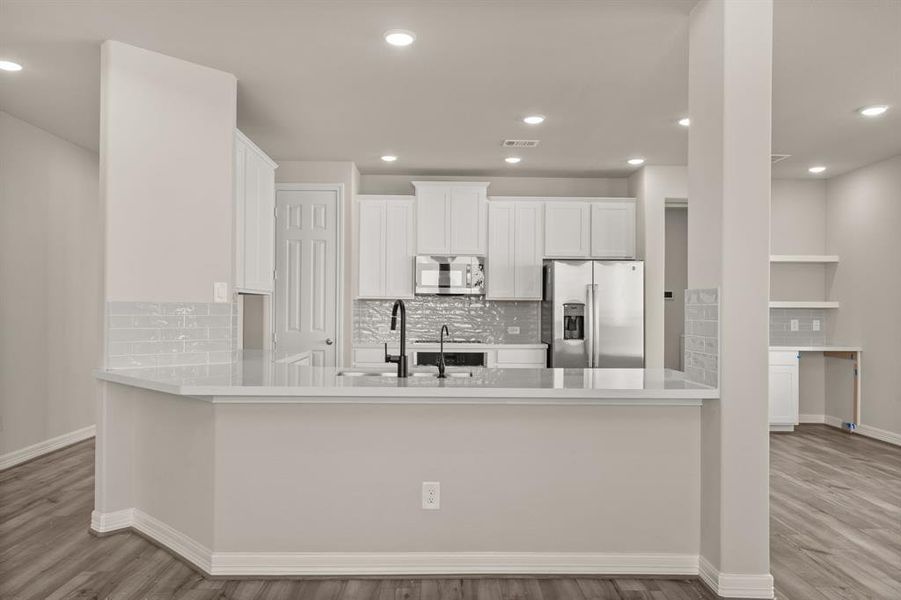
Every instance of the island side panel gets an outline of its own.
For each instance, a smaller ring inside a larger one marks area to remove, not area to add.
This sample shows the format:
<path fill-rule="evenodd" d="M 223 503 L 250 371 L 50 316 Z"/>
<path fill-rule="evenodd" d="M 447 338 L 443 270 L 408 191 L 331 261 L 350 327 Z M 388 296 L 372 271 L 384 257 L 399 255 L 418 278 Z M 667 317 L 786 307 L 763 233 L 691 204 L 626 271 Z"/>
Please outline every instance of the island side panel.
<path fill-rule="evenodd" d="M 311 553 L 372 552 L 440 552 L 659 553 L 697 557 L 699 544 L 700 410 L 698 406 L 564 406 L 216 404 L 216 552 L 307 552 Z M 440 511 L 421 509 L 421 486 L 424 481 L 441 482 Z"/>
<path fill-rule="evenodd" d="M 180 536 L 208 548 L 213 546 L 214 475 L 214 417 L 212 404 L 202 400 L 114 384 L 107 384 L 104 396 L 104 425 L 98 433 L 98 464 L 117 465 L 105 470 L 97 488 L 101 492 L 96 501 L 97 511 L 134 509 L 134 521 L 128 524 L 139 529 L 161 523 L 175 530 Z"/>

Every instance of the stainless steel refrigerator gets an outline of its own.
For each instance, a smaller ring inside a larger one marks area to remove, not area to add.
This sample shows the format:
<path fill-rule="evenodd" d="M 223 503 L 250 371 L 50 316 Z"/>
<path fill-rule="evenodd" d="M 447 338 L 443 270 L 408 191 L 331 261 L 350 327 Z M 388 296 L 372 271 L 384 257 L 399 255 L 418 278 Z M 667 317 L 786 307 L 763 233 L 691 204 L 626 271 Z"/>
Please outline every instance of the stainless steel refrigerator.
<path fill-rule="evenodd" d="M 548 367 L 617 368 L 644 367 L 644 265 L 642 261 L 558 260 L 545 260 L 543 266 L 544 292 L 541 310 L 541 340 L 548 345 Z"/>

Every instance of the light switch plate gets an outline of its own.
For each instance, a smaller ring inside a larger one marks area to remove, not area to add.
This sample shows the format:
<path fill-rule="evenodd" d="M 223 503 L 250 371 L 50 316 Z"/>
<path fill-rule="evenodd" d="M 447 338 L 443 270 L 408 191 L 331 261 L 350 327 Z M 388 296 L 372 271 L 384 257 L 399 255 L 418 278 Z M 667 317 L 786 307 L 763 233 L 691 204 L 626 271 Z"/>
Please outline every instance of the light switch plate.
<path fill-rule="evenodd" d="M 214 303 L 228 303 L 228 282 L 214 282 Z"/>
<path fill-rule="evenodd" d="M 507 332 L 508 334 L 515 335 L 520 334 L 521 330 L 519 326 L 509 326 L 511 327 L 507 327 Z"/>

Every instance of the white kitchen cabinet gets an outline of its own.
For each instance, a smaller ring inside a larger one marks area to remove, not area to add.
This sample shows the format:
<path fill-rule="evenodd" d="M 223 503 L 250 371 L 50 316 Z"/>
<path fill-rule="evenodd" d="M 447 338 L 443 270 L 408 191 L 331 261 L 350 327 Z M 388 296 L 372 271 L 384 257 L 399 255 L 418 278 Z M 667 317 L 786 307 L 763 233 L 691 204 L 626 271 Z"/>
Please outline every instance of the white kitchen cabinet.
<path fill-rule="evenodd" d="M 275 215 L 275 170 L 278 166 L 250 140 L 236 129 L 235 148 L 235 195 L 236 279 L 235 288 L 239 291 L 270 292 L 274 289 Z"/>
<path fill-rule="evenodd" d="M 414 283 L 413 278 L 414 242 L 413 222 L 414 203 L 412 198 L 403 196 L 358 196 L 359 229 L 358 298 L 413 298 Z"/>
<path fill-rule="evenodd" d="M 549 199 L 545 204 L 545 224 L 544 255 L 551 258 L 589 258 L 591 253 L 591 205 L 584 201 L 570 201 Z"/>
<path fill-rule="evenodd" d="M 534 201 L 496 200 L 489 202 L 487 273 L 487 298 L 499 300 L 540 300 L 542 296 L 543 214 L 543 203 Z"/>
<path fill-rule="evenodd" d="M 770 352 L 769 371 L 769 414 L 770 430 L 775 431 L 792 431 L 799 421 L 799 354 L 795 352 Z"/>
<path fill-rule="evenodd" d="M 635 244 L 636 222 L 635 203 L 631 200 L 604 200 L 591 203 L 591 257 L 612 259 L 635 258 Z"/>
<path fill-rule="evenodd" d="M 485 255 L 487 246 L 487 183 L 449 182 L 412 182 L 416 190 L 417 253 L 432 255 Z"/>

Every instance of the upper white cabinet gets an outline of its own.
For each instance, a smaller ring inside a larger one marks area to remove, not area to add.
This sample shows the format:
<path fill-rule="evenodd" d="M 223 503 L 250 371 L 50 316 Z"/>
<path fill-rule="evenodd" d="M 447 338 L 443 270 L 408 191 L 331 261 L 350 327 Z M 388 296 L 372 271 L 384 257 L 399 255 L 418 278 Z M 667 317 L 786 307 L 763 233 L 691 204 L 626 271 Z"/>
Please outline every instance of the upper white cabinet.
<path fill-rule="evenodd" d="M 545 208 L 545 256 L 553 258 L 635 258 L 635 205 L 633 199 L 592 199 L 576 200 L 548 199 Z"/>
<path fill-rule="evenodd" d="M 413 271 L 414 249 L 414 200 L 408 196 L 362 196 L 357 197 L 358 203 L 359 229 L 358 298 L 412 298 L 414 293 Z"/>
<path fill-rule="evenodd" d="M 769 421 L 771 430 L 778 431 L 792 431 L 799 420 L 799 356 L 797 352 L 770 352 L 769 370 Z"/>
<path fill-rule="evenodd" d="M 635 258 L 635 240 L 636 224 L 635 203 L 631 200 L 606 200 L 591 203 L 591 257 L 596 258 Z"/>
<path fill-rule="evenodd" d="M 544 207 L 543 202 L 493 199 L 489 202 L 487 272 L 487 298 L 499 300 L 540 300 L 542 296 L 543 219 Z"/>
<path fill-rule="evenodd" d="M 416 190 L 417 253 L 435 255 L 485 255 L 487 247 L 487 183 L 449 182 L 412 182 Z"/>
<path fill-rule="evenodd" d="M 235 145 L 236 261 L 236 290 L 270 292 L 274 289 L 275 215 L 275 170 L 278 166 L 242 133 L 236 130 Z"/>
<path fill-rule="evenodd" d="M 587 202 L 549 199 L 545 205 L 545 256 L 553 258 L 588 258 L 591 253 L 591 205 Z"/>

